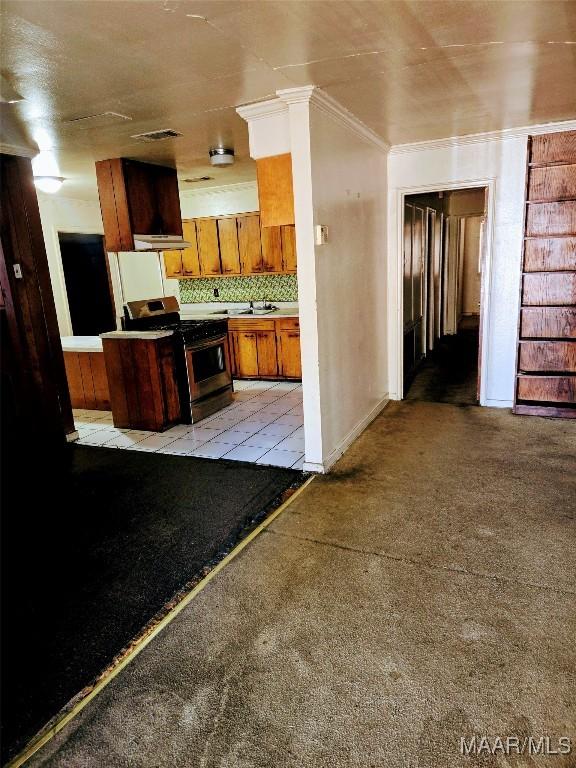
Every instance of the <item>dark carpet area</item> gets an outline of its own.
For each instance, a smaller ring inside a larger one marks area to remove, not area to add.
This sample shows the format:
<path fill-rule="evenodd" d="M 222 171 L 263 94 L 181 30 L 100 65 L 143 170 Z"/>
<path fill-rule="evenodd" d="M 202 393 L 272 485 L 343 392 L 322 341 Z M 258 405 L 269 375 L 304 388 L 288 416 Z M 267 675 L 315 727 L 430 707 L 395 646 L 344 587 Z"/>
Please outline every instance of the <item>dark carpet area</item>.
<path fill-rule="evenodd" d="M 423 361 L 407 391 L 406 399 L 433 402 L 472 405 L 477 404 L 478 348 L 478 329 L 463 327 L 456 335 L 446 336 L 436 342 L 436 347 Z"/>
<path fill-rule="evenodd" d="M 279 468 L 120 450 L 69 445 L 63 454 L 3 464 L 3 760 L 15 753 L 75 695 L 94 680 L 118 654 L 185 584 L 198 576 L 207 564 L 221 556 L 252 524 L 269 510 L 287 488 L 302 481 L 302 473 Z"/>

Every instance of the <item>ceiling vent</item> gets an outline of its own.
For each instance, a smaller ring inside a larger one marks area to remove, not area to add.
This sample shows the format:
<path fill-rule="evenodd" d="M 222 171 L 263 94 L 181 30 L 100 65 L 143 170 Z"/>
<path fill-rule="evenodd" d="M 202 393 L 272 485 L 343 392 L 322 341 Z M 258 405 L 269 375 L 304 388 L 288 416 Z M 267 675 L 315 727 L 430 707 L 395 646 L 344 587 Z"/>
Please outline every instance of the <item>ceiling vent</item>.
<path fill-rule="evenodd" d="M 172 129 L 164 129 L 135 135 L 131 136 L 133 139 L 144 142 L 150 142 L 161 141 L 182 136 L 182 134 Z"/>
<path fill-rule="evenodd" d="M 92 128 L 105 127 L 109 125 L 120 123 L 133 120 L 131 117 L 118 113 L 108 111 L 106 112 L 83 116 L 76 117 L 65 120 L 63 122 L 69 124 L 83 128 Z"/>

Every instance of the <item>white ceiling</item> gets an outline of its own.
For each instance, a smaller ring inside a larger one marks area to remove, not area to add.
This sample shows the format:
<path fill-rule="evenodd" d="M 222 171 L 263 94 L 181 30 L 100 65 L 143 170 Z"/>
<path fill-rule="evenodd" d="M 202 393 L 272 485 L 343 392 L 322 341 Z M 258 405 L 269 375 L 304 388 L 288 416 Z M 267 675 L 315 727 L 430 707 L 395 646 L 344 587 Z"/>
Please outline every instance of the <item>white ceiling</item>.
<path fill-rule="evenodd" d="M 235 106 L 273 96 L 277 89 L 309 84 L 319 85 L 386 140 L 393 144 L 576 118 L 576 1 L 550 0 L 196 0 L 3 0 L 1 11 L 1 71 L 27 100 L 7 108 L 15 111 L 31 135 L 52 148 L 61 174 L 69 179 L 61 193 L 79 197 L 96 196 L 94 160 L 120 156 L 176 163 L 181 179 L 203 175 L 213 176 L 212 186 L 254 179 L 254 166 L 249 157 L 246 124 L 235 114 Z M 234 145 L 238 162 L 230 169 L 214 169 L 207 164 L 208 147 L 220 143 Z M 184 136 L 156 144 L 142 144 L 130 138 L 133 134 L 172 127 Z M 131 120 L 68 122 L 78 118 L 110 111 L 129 116 Z M 201 186 L 181 183 L 181 190 Z"/>

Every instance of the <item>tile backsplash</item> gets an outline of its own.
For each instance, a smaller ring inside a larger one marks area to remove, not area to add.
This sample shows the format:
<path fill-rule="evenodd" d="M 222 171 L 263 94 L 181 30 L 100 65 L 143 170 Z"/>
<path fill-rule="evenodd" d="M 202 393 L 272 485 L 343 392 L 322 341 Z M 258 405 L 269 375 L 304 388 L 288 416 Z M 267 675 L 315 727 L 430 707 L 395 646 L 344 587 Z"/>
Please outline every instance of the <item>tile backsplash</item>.
<path fill-rule="evenodd" d="M 255 275 L 253 276 L 243 276 L 219 278 L 199 278 L 179 281 L 181 304 L 217 302 L 246 302 L 251 300 L 260 301 L 264 298 L 271 301 L 284 302 L 294 302 L 298 300 L 297 275 Z M 213 296 L 215 287 L 219 293 L 218 297 Z"/>

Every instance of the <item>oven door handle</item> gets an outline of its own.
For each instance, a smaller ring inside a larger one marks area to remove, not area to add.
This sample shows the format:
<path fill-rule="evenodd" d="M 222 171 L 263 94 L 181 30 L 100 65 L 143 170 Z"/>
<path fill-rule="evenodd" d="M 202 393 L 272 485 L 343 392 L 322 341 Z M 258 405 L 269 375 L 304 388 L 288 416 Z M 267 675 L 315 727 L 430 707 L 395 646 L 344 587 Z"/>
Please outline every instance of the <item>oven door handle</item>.
<path fill-rule="evenodd" d="M 227 333 L 217 337 L 213 337 L 198 342 L 186 343 L 185 345 L 187 350 L 193 351 L 198 351 L 215 345 L 224 343 L 227 338 Z"/>

